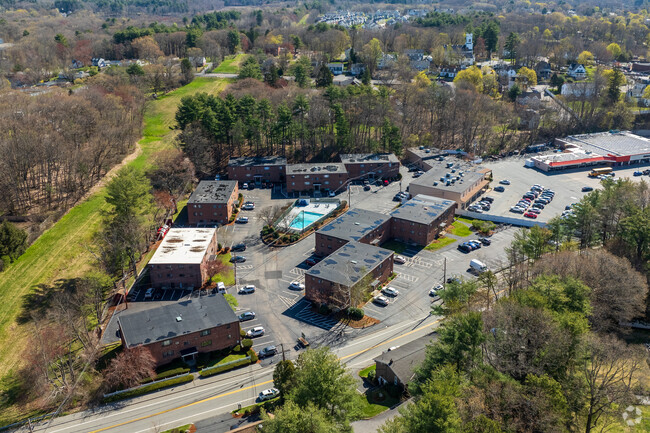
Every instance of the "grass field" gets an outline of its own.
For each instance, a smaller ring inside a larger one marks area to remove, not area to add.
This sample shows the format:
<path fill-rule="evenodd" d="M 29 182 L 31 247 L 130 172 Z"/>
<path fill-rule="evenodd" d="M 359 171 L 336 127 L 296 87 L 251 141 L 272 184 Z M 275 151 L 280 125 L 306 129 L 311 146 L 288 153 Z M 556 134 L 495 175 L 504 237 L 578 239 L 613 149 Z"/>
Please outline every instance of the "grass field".
<path fill-rule="evenodd" d="M 436 240 L 435 240 L 424 248 L 425 250 L 434 251 L 444 247 L 445 246 L 455 242 L 456 240 L 452 238 L 446 237 L 442 237 Z"/>
<path fill-rule="evenodd" d="M 211 73 L 222 73 L 235 74 L 239 73 L 239 69 L 241 64 L 247 56 L 244 54 L 236 54 L 238 55 L 227 56 L 216 68 L 211 71 Z"/>
<path fill-rule="evenodd" d="M 8 376 L 19 366 L 22 352 L 26 344 L 27 337 L 31 329 L 29 324 L 21 325 L 16 322 L 16 318 L 21 312 L 23 297 L 39 285 L 50 285 L 57 280 L 81 276 L 93 267 L 93 255 L 87 250 L 93 243 L 93 238 L 101 226 L 101 214 L 105 207 L 105 189 L 101 189 L 96 194 L 76 206 L 33 243 L 22 256 L 0 275 L 0 379 L 0 393 L 7 390 L 11 381 Z M 141 154 L 128 164 L 143 168 L 151 164 L 152 155 L 158 151 L 172 147 L 177 132 L 169 128 L 175 124 L 174 117 L 177 104 L 183 96 L 199 92 L 218 93 L 228 84 L 228 80 L 208 78 L 198 78 L 188 85 L 149 103 L 145 113 L 143 138 L 139 142 L 142 148 Z M 16 406 L 3 407 L 0 399 L 0 426 L 23 415 Z"/>
<path fill-rule="evenodd" d="M 357 409 L 359 410 L 361 419 L 369 419 L 378 415 L 399 402 L 399 400 L 390 396 L 386 390 L 381 388 L 369 391 L 365 394 L 358 394 Z"/>
<path fill-rule="evenodd" d="M 370 366 L 365 368 L 358 373 L 360 377 L 365 378 L 367 378 L 370 372 L 372 371 L 376 371 L 376 364 L 374 364 Z"/>
<path fill-rule="evenodd" d="M 309 17 L 309 13 L 307 13 L 299 20 L 298 25 L 305 25 Z"/>
<path fill-rule="evenodd" d="M 229 266 L 229 270 L 225 272 L 220 273 L 216 275 L 212 278 L 212 282 L 216 283 L 217 282 L 223 282 L 227 286 L 231 286 L 235 284 L 233 265 L 229 261 L 231 257 L 231 253 L 226 253 L 228 254 L 224 254 L 217 256 L 221 261 Z"/>
<path fill-rule="evenodd" d="M 464 237 L 468 236 L 472 234 L 472 231 L 466 225 L 459 221 L 456 221 L 452 224 L 454 228 L 449 231 L 452 234 L 457 236 Z"/>
<path fill-rule="evenodd" d="M 404 252 L 408 247 L 408 245 L 404 243 L 394 240 L 390 240 L 381 245 L 382 248 L 388 249 L 393 251 L 397 254 L 400 254 Z"/>

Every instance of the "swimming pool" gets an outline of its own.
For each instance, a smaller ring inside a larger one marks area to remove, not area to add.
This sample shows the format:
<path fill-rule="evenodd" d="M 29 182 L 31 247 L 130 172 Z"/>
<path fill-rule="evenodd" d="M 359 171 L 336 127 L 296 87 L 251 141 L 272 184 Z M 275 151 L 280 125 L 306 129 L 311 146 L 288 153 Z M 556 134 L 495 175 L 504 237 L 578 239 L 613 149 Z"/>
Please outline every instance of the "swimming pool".
<path fill-rule="evenodd" d="M 313 212 L 304 211 L 300 211 L 300 212 L 292 221 L 289 226 L 291 228 L 297 230 L 303 230 L 324 216 L 324 214 L 317 213 Z"/>

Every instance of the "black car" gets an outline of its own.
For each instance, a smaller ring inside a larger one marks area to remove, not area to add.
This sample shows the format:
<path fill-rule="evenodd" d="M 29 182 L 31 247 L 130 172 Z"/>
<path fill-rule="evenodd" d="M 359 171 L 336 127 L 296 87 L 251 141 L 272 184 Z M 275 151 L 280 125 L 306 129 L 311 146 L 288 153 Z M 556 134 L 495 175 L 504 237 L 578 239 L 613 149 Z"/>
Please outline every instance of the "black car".
<path fill-rule="evenodd" d="M 582 192 L 588 192 L 593 191 L 593 187 L 585 186 L 583 187 L 582 188 Z"/>
<path fill-rule="evenodd" d="M 370 185 L 364 185 L 364 191 L 368 191 L 372 188 L 371 187 Z"/>
<path fill-rule="evenodd" d="M 244 243 L 240 243 L 233 246 L 232 245 L 231 251 L 236 252 L 242 252 L 246 250 L 246 246 Z"/>
<path fill-rule="evenodd" d="M 484 238 L 479 238 L 479 240 L 483 245 L 487 246 L 491 245 L 491 240 L 487 238 L 483 237 Z"/>
<path fill-rule="evenodd" d="M 471 252 L 473 250 L 472 247 L 466 244 L 461 244 L 457 246 L 458 250 L 462 252 L 467 253 Z"/>
<path fill-rule="evenodd" d="M 460 283 L 461 281 L 461 280 L 455 277 L 448 277 L 446 281 L 447 284 L 450 284 L 454 282 Z"/>
<path fill-rule="evenodd" d="M 494 198 L 492 197 L 484 197 L 483 196 L 482 201 L 488 201 L 486 202 L 492 203 L 494 202 Z"/>
<path fill-rule="evenodd" d="M 247 259 L 243 256 L 232 256 L 230 260 L 231 263 L 244 263 L 246 260 Z"/>
<path fill-rule="evenodd" d="M 494 189 L 495 192 L 504 192 L 505 190 L 506 189 L 502 186 L 496 186 Z"/>

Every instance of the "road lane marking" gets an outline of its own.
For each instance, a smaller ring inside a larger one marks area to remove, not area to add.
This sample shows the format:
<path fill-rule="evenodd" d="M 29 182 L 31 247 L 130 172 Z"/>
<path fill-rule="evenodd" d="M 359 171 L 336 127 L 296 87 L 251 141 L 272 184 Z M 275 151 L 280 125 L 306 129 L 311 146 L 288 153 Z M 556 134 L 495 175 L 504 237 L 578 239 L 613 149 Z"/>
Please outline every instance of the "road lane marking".
<path fill-rule="evenodd" d="M 191 403 L 168 409 L 152 414 L 143 416 L 138 418 L 120 423 L 114 425 L 91 431 L 88 433 L 97 433 L 129 424 L 156 416 L 171 412 L 177 410 L 183 409 L 230 395 L 234 394 L 274 382 L 272 380 L 263 382 L 236 390 L 224 393 Z"/>

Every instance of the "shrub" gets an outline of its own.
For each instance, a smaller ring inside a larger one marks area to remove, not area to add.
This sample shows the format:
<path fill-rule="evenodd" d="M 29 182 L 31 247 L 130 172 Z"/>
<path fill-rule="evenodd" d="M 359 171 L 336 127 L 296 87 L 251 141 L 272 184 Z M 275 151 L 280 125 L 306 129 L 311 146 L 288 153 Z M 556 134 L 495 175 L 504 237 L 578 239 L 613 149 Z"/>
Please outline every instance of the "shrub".
<path fill-rule="evenodd" d="M 364 310 L 359 308 L 353 307 L 349 307 L 347 311 L 347 314 L 350 319 L 355 320 L 361 320 L 365 315 Z"/>
<path fill-rule="evenodd" d="M 321 304 L 318 309 L 318 313 L 324 315 L 329 315 L 330 313 L 330 308 L 325 304 Z"/>
<path fill-rule="evenodd" d="M 220 251 L 222 250 L 222 244 L 220 243 L 218 243 L 217 250 Z"/>
<path fill-rule="evenodd" d="M 232 352 L 239 353 L 241 351 L 241 347 L 242 346 L 239 345 L 235 346 L 232 350 L 234 351 Z"/>
<path fill-rule="evenodd" d="M 153 383 L 149 385 L 142 386 L 142 387 L 118 394 L 104 398 L 104 402 L 108 403 L 142 395 L 162 389 L 168 387 L 193 381 L 194 379 L 193 375 L 189 374 L 189 375 L 168 380 L 164 382 Z"/>
<path fill-rule="evenodd" d="M 488 234 L 488 233 L 496 228 L 496 224 L 490 221 L 473 220 L 472 223 L 472 228 L 479 232 L 484 234 Z"/>
<path fill-rule="evenodd" d="M 240 335 L 242 338 L 246 337 L 246 331 L 244 331 L 244 330 L 240 328 Z"/>
<path fill-rule="evenodd" d="M 248 356 L 250 356 L 250 363 L 253 364 L 257 362 L 258 362 L 259 359 L 257 354 L 252 350 L 249 350 L 247 353 Z"/>
<path fill-rule="evenodd" d="M 368 374 L 367 378 L 370 382 L 374 382 L 374 381 L 376 377 L 376 372 L 375 370 L 371 370 Z"/>
<path fill-rule="evenodd" d="M 202 377 L 207 377 L 237 368 L 245 365 L 249 365 L 250 360 L 246 358 L 242 358 L 226 365 L 218 365 L 214 367 L 209 367 L 211 368 L 201 370 L 199 373 Z"/>
<path fill-rule="evenodd" d="M 242 339 L 241 346 L 242 347 L 247 350 L 251 348 L 253 344 L 253 340 L 247 338 L 243 340 Z"/>
<path fill-rule="evenodd" d="M 190 372 L 190 368 L 182 367 L 177 368 L 173 369 L 158 374 L 153 378 L 147 378 L 140 382 L 143 384 L 164 379 L 167 378 L 176 376 Z"/>

